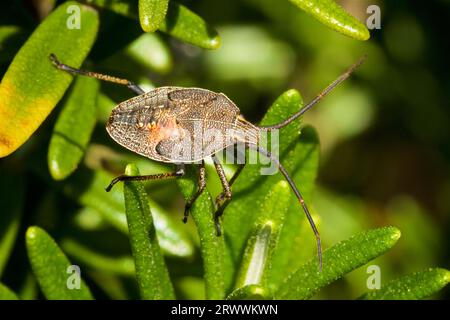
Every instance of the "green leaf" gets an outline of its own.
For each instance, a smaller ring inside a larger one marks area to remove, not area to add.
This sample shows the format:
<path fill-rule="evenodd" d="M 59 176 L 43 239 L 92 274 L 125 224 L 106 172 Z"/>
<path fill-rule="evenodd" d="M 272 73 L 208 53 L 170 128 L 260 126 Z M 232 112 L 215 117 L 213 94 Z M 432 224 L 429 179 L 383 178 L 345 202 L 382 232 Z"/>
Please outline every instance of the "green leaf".
<path fill-rule="evenodd" d="M 11 290 L 6 286 L 4 284 L 0 283 L 0 300 L 17 300 L 19 299 L 17 295 Z"/>
<path fill-rule="evenodd" d="M 263 202 L 256 210 L 259 217 L 255 225 L 255 229 L 248 240 L 237 279 L 235 288 L 239 288 L 251 285 L 267 286 L 267 279 L 272 267 L 271 263 L 274 252 L 276 249 L 280 231 L 283 226 L 285 215 L 289 208 L 290 203 L 290 199 L 289 195 L 291 191 L 289 185 L 284 181 L 278 181 L 269 192 Z"/>
<path fill-rule="evenodd" d="M 110 224 L 120 231 L 127 234 L 128 232 L 123 195 L 120 188 L 115 187 L 109 193 L 105 191 L 105 187 L 109 184 L 114 177 L 106 172 L 100 170 L 92 171 L 82 168 L 68 180 L 63 187 L 63 192 L 68 196 L 76 201 L 80 204 L 94 209 Z M 160 245 L 166 254 L 177 257 L 187 257 L 192 255 L 194 250 L 192 242 L 187 235 L 183 225 L 175 222 L 173 218 L 166 212 L 150 199 L 154 221 Z"/>
<path fill-rule="evenodd" d="M 136 270 L 136 275 L 142 299 L 174 299 L 174 294 L 172 285 L 158 242 L 148 201 L 148 197 L 141 182 L 133 181 L 126 181 L 124 184 L 124 197 L 131 249 L 134 258 Z M 128 165 L 125 171 L 125 175 L 132 176 L 139 175 L 139 171 L 135 165 Z"/>
<path fill-rule="evenodd" d="M 265 288 L 257 285 L 247 285 L 245 286 L 240 288 L 233 291 L 226 299 L 229 300 L 257 300 L 270 299 L 270 295 L 269 294 Z"/>
<path fill-rule="evenodd" d="M 0 206 L 1 210 L 0 219 L 0 278 L 7 263 L 16 240 L 16 239 L 23 213 L 24 197 L 24 186 L 23 179 L 7 172 L 3 172 L 4 168 L 2 168 L 0 183 Z"/>
<path fill-rule="evenodd" d="M 228 206 L 224 213 L 223 223 L 225 232 L 229 240 L 228 242 L 235 261 L 239 261 L 240 256 L 242 255 L 245 244 L 257 218 L 255 210 L 255 206 L 262 202 L 273 186 L 279 181 L 284 180 L 281 174 L 263 176 L 260 171 L 262 167 L 268 167 L 268 165 L 256 164 L 246 166 L 232 188 L 233 194 L 233 199 Z M 303 104 L 302 99 L 298 91 L 294 90 L 289 90 L 284 93 L 275 101 L 266 114 L 261 123 L 263 125 L 275 124 L 286 118 L 296 112 Z M 297 121 L 280 130 L 279 135 L 279 146 L 280 160 L 284 165 L 287 171 L 291 173 L 296 165 L 295 160 L 297 155 L 293 151 L 293 147 L 297 144 L 300 127 L 299 121 Z"/>
<path fill-rule="evenodd" d="M 311 297 L 321 288 L 329 284 L 338 279 L 347 273 L 363 265 L 373 259 L 381 255 L 391 248 L 397 241 L 401 235 L 399 230 L 393 227 L 385 227 L 367 231 L 353 236 L 347 240 L 343 241 L 324 251 L 323 256 L 323 269 L 321 273 L 318 269 L 317 259 L 313 259 L 299 268 L 296 272 L 292 274 L 284 281 L 275 295 L 275 299 L 306 299 Z"/>
<path fill-rule="evenodd" d="M 443 288 L 450 282 L 450 271 L 445 269 L 437 268 L 429 268 L 429 269 L 411 274 L 392 281 L 381 287 L 381 289 L 372 291 L 365 294 L 361 297 L 362 299 L 377 300 L 404 300 L 423 299 L 429 297 Z"/>
<path fill-rule="evenodd" d="M 170 1 L 166 18 L 159 28 L 159 30 L 181 40 L 196 46 L 207 49 L 216 49 L 220 47 L 220 38 L 217 32 L 211 27 L 199 16 L 184 6 L 173 1 Z"/>
<path fill-rule="evenodd" d="M 164 20 L 159 26 L 159 30 L 183 41 L 196 46 L 207 49 L 217 49 L 220 45 L 220 38 L 216 31 L 209 26 L 202 18 L 184 6 L 174 1 L 170 1 L 169 4 L 167 13 Z M 120 14 L 134 19 L 138 19 L 137 5 L 133 1 L 117 0 L 88 0 L 85 2 L 101 7 L 106 8 Z"/>
<path fill-rule="evenodd" d="M 67 178 L 78 166 L 84 154 L 97 120 L 97 96 L 99 88 L 99 84 L 98 80 L 87 77 L 80 76 L 76 78 L 75 83 L 66 101 L 54 127 L 49 147 L 48 156 L 48 164 L 51 175 L 56 180 L 61 180 Z"/>
<path fill-rule="evenodd" d="M 289 194 L 290 203 L 280 235 L 277 247 L 274 253 L 271 270 L 268 281 L 268 286 L 274 291 L 284 278 L 299 267 L 305 261 L 304 257 L 308 258 L 312 255 L 316 256 L 316 240 L 309 223 L 305 216 L 302 208 L 300 207 L 297 199 L 292 192 Z M 301 134 L 292 150 L 286 158 L 283 158 L 283 164 L 292 168 L 290 172 L 294 181 L 301 192 L 312 213 L 316 226 L 320 229 L 320 219 L 314 215 L 311 205 L 311 199 L 319 164 L 319 140 L 318 135 L 314 128 L 310 126 L 306 126 L 301 129 Z"/>
<path fill-rule="evenodd" d="M 190 215 L 193 219 L 197 227 L 198 234 L 200 239 L 201 253 L 203 264 L 205 284 L 205 293 L 207 299 L 223 299 L 225 296 L 225 254 L 226 250 L 225 245 L 224 236 L 217 236 L 213 219 L 215 210 L 211 196 L 206 189 L 194 203 L 190 211 Z M 177 180 L 179 186 L 186 201 L 192 197 L 197 190 L 198 173 L 196 169 L 193 165 L 186 167 L 186 173 L 184 177 Z"/>
<path fill-rule="evenodd" d="M 155 32 L 164 20 L 168 8 L 169 0 L 139 0 L 139 18 L 142 29 L 146 32 Z"/>
<path fill-rule="evenodd" d="M 28 255 L 34 275 L 35 275 L 42 291 L 47 299 L 52 300 L 80 300 L 93 299 L 91 292 L 83 280 L 80 279 L 80 288 L 69 289 L 68 285 L 72 283 L 72 280 L 76 274 L 68 272 L 68 267 L 73 265 L 67 258 L 52 238 L 43 229 L 33 226 L 28 228 L 26 235 L 26 244 Z"/>
<path fill-rule="evenodd" d="M 0 146 L 0 158 L 9 155 L 24 143 L 42 123 L 63 95 L 72 80 L 72 76 L 55 68 L 49 60 L 50 53 L 54 53 L 64 62 L 75 67 L 79 67 L 87 55 L 92 46 L 97 33 L 99 21 L 97 11 L 92 8 L 72 1 L 68 1 L 61 5 L 40 24 L 16 55 L 3 78 L 0 87 Z M 67 28 L 69 16 L 67 9 L 74 4 L 80 8 L 80 29 Z"/>
<path fill-rule="evenodd" d="M 368 40 L 370 37 L 370 33 L 363 23 L 351 15 L 333 0 L 289 0 L 289 1 L 309 14 L 322 23 L 330 28 L 343 34 L 358 40 Z"/>

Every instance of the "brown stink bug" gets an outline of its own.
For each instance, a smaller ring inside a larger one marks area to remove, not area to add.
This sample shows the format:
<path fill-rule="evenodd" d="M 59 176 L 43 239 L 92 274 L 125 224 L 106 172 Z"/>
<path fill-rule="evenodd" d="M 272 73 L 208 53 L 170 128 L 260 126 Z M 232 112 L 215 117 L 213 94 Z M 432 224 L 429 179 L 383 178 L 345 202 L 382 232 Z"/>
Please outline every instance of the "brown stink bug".
<path fill-rule="evenodd" d="M 106 190 L 109 191 L 118 181 L 135 180 L 164 179 L 184 176 L 184 164 L 200 163 L 198 191 L 186 204 L 183 222 L 187 221 L 189 209 L 205 188 L 205 172 L 204 159 L 211 155 L 223 187 L 223 192 L 216 198 L 217 210 L 214 218 L 218 237 L 221 233 L 219 219 L 231 198 L 231 186 L 243 169 L 241 165 L 232 178 L 228 181 L 216 153 L 238 143 L 243 143 L 248 148 L 254 149 L 274 162 L 289 184 L 303 209 L 316 237 L 320 270 L 322 267 L 322 252 L 320 236 L 303 198 L 295 184 L 276 156 L 259 146 L 259 134 L 264 131 L 272 131 L 284 127 L 302 115 L 318 102 L 334 88 L 350 76 L 350 75 L 365 59 L 361 59 L 327 87 L 309 103 L 296 113 L 278 124 L 263 127 L 255 125 L 245 120 L 239 109 L 226 95 L 199 88 L 161 87 L 146 93 L 134 83 L 128 80 L 74 68 L 60 63 L 52 53 L 49 58 L 57 68 L 73 74 L 88 76 L 107 81 L 125 85 L 138 95 L 121 103 L 113 109 L 106 125 L 107 132 L 117 143 L 134 152 L 156 161 L 177 164 L 176 172 L 138 176 L 130 176 L 122 175 L 112 180 Z M 211 133 L 212 140 L 200 138 L 205 132 Z"/>

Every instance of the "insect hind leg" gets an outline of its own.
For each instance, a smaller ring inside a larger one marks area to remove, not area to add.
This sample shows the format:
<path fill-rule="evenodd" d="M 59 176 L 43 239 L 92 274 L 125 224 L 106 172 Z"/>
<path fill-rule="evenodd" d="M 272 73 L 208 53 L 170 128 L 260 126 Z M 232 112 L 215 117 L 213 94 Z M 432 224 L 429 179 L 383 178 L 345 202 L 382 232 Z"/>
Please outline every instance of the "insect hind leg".
<path fill-rule="evenodd" d="M 56 56 L 53 52 L 49 57 L 49 58 L 54 66 L 59 69 L 65 71 L 74 75 L 81 75 L 95 78 L 103 81 L 112 82 L 118 84 L 125 85 L 136 94 L 140 95 L 145 93 L 144 90 L 137 85 L 133 82 L 128 80 L 95 72 L 78 69 L 67 65 L 60 62 Z"/>

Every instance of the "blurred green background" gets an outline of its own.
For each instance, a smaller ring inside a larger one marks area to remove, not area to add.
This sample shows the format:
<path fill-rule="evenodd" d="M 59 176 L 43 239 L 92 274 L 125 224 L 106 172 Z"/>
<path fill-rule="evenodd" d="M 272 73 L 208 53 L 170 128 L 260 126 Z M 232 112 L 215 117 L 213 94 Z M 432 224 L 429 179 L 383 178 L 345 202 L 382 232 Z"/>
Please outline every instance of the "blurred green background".
<path fill-rule="evenodd" d="M 381 8 L 381 30 L 371 30 L 371 39 L 365 42 L 357 41 L 332 31 L 286 1 L 270 0 L 186 0 L 181 2 L 215 26 L 222 38 L 222 48 L 213 51 L 201 50 L 160 33 L 143 35 L 137 22 L 106 11 L 102 11 L 100 33 L 85 66 L 95 65 L 96 70 L 134 80 L 147 89 L 164 85 L 201 87 L 225 93 L 238 105 L 249 120 L 258 122 L 273 100 L 287 88 L 297 88 L 307 102 L 365 53 L 368 57 L 363 66 L 348 80 L 306 115 L 302 121 L 317 128 L 321 142 L 320 170 L 312 205 L 321 218 L 319 224 L 325 247 L 347 238 L 357 232 L 378 226 L 393 225 L 403 231 L 399 243 L 387 254 L 371 263 L 381 265 L 382 282 L 431 266 L 450 268 L 450 104 L 450 84 L 446 24 L 450 17 L 450 2 L 347 0 L 338 2 L 363 22 L 367 17 L 366 8 L 373 3 Z M 36 298 L 39 293 L 30 272 L 24 244 L 24 232 L 29 225 L 36 224 L 50 232 L 76 262 L 83 253 L 81 245 L 88 242 L 89 250 L 100 252 L 123 266 L 122 274 L 100 272 L 91 266 L 88 281 L 97 297 L 136 298 L 137 292 L 127 270 L 128 239 L 121 233 L 110 227 L 95 210 L 80 207 L 71 197 L 73 190 L 52 181 L 47 168 L 47 150 L 52 128 L 59 111 L 58 106 L 29 141 L 11 156 L 0 160 L 1 179 L 26 184 L 23 200 L 23 215 L 13 253 L 0 280 L 26 298 Z M 127 161 L 137 159 L 142 173 L 159 172 L 162 166 L 130 154 L 107 137 L 104 123 L 113 105 L 132 96 L 127 89 L 103 83 L 99 100 L 99 120 L 85 158 L 85 167 L 121 174 Z M 54 1 L 13 1 L 1 4 L 0 25 L 16 25 L 22 30 L 0 48 L 0 74 L 4 73 L 18 48 L 46 14 Z M 189 258 L 171 257 L 167 263 L 177 278 L 176 287 L 179 296 L 186 298 L 202 297 L 201 271 L 198 267 L 199 257 L 195 253 Z M 151 198 L 180 225 L 184 202 L 174 182 L 151 182 L 146 186 Z M 355 298 L 366 289 L 366 268 L 360 268 L 323 290 L 317 298 Z M 220 185 L 216 176 L 210 173 L 209 188 L 216 195 Z M 195 242 L 195 227 L 191 221 L 186 227 L 186 237 Z M 449 288 L 440 293 L 440 298 L 450 298 Z M 314 239 L 305 246 L 313 251 Z"/>

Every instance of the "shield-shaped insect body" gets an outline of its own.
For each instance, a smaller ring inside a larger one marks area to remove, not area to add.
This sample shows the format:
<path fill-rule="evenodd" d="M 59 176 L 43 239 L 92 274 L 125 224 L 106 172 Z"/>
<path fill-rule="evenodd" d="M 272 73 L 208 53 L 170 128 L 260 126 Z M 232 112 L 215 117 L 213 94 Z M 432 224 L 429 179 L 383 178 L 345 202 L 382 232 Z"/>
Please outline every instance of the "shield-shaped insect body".
<path fill-rule="evenodd" d="M 231 197 L 231 186 L 241 171 L 242 165 L 229 182 L 226 177 L 224 171 L 215 153 L 240 142 L 264 155 L 277 165 L 299 201 L 316 237 L 320 269 L 322 265 L 322 249 L 319 233 L 298 188 L 278 159 L 259 145 L 260 131 L 272 131 L 282 128 L 298 118 L 318 102 L 338 85 L 348 78 L 355 68 L 363 62 L 363 57 L 327 87 L 309 103 L 297 112 L 280 123 L 263 127 L 256 126 L 245 120 L 236 105 L 224 94 L 198 88 L 161 87 L 146 93 L 131 81 L 106 75 L 74 68 L 61 63 L 53 54 L 49 56 L 53 64 L 58 68 L 73 74 L 88 76 L 128 86 L 137 96 L 121 103 L 113 109 L 106 126 L 107 131 L 114 140 L 129 150 L 154 160 L 162 162 L 180 164 L 199 162 L 199 188 L 192 198 L 186 202 L 183 222 L 187 220 L 189 209 L 206 187 L 204 158 L 212 156 L 224 190 L 216 199 L 217 209 L 214 218 L 217 234 L 221 235 L 219 219 Z M 119 181 L 162 179 L 181 176 L 185 173 L 182 168 L 174 172 L 140 176 L 129 176 L 123 175 L 113 179 L 106 189 L 108 191 Z"/>
<path fill-rule="evenodd" d="M 117 142 L 132 151 L 157 161 L 172 163 L 188 163 L 197 162 L 225 148 L 238 142 L 258 144 L 259 128 L 247 121 L 242 117 L 238 108 L 230 99 L 223 94 L 200 88 L 160 87 L 142 95 L 130 99 L 121 103 L 113 109 L 106 127 L 109 134 Z"/>

